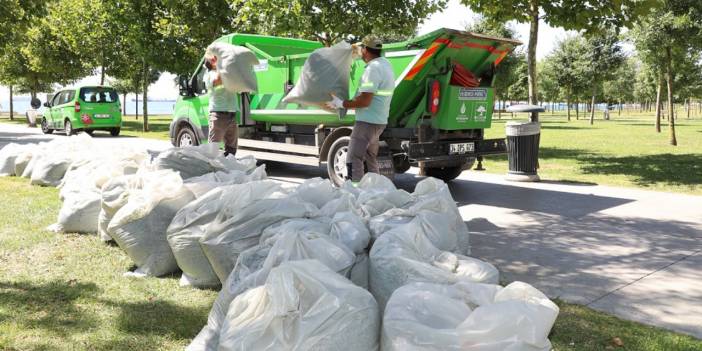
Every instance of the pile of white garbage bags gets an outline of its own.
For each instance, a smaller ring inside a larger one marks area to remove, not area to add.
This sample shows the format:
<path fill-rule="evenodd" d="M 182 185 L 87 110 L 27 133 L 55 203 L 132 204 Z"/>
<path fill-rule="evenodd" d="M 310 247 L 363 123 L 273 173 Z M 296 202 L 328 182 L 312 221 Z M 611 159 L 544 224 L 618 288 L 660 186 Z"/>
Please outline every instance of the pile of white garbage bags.
<path fill-rule="evenodd" d="M 460 282 L 454 284 L 412 283 L 399 288 L 392 295 L 387 304 L 383 318 L 382 337 L 382 351 L 434 351 L 455 350 L 478 351 L 551 351 L 551 345 L 548 335 L 559 313 L 559 308 L 542 293 L 528 284 L 520 282 L 512 283 L 503 288 L 497 285 Z"/>

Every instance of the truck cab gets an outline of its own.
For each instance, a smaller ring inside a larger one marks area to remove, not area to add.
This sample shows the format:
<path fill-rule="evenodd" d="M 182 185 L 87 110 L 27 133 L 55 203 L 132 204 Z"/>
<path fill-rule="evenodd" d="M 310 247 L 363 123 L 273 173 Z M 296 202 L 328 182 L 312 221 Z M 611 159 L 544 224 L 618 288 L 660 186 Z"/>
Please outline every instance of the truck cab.
<path fill-rule="evenodd" d="M 392 65 L 396 80 L 387 127 L 381 137 L 381 149 L 378 156 L 382 174 L 391 178 L 396 174 L 406 172 L 412 166 L 419 166 L 426 175 L 449 181 L 459 176 L 462 171 L 470 168 L 477 157 L 506 152 L 505 139 L 484 140 L 484 129 L 490 128 L 493 109 L 493 72 L 502 59 L 520 43 L 514 40 L 495 38 L 467 32 L 442 29 L 403 42 L 383 44 L 383 55 Z M 336 184 L 342 183 L 346 175 L 346 158 L 355 112 L 350 110 L 343 116 L 317 108 L 284 103 L 282 99 L 298 80 L 305 61 L 312 51 L 323 46 L 318 42 L 296 39 L 232 33 L 217 40 L 246 47 L 258 56 L 260 64 L 254 68 L 259 87 L 258 92 L 238 95 L 239 152 L 264 160 L 320 166 L 325 163 L 329 178 Z M 191 76 L 180 78 L 180 96 L 176 104 L 170 130 L 171 142 L 177 146 L 195 145 L 207 142 L 208 128 L 208 94 L 203 81 L 205 69 L 202 60 Z M 355 96 L 366 63 L 357 59 L 352 65 L 349 98 Z"/>

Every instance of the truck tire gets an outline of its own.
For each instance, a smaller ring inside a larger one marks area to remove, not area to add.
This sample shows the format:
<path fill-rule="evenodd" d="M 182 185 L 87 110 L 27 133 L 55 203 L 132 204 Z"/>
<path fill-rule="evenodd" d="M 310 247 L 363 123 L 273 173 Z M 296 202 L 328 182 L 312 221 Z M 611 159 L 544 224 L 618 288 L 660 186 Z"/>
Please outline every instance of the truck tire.
<path fill-rule="evenodd" d="M 337 139 L 332 145 L 329 150 L 327 158 L 327 171 L 329 179 L 337 186 L 341 186 L 345 182 L 347 174 L 347 168 L 346 163 L 348 152 L 348 148 L 350 141 L 350 136 L 345 136 Z"/>
<path fill-rule="evenodd" d="M 188 126 L 183 126 L 178 129 L 176 140 L 176 147 L 194 146 L 198 146 L 199 142 L 194 131 Z"/>
<path fill-rule="evenodd" d="M 49 128 L 48 123 L 45 118 L 42 118 L 41 121 L 41 129 L 43 134 L 51 134 L 53 133 L 53 129 Z"/>

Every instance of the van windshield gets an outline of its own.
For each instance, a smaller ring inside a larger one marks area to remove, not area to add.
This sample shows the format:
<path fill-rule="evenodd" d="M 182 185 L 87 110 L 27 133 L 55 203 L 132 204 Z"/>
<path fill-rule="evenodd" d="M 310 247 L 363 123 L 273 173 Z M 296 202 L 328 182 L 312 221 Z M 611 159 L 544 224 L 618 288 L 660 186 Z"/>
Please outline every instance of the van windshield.
<path fill-rule="evenodd" d="M 85 102 L 92 103 L 111 103 L 118 102 L 118 95 L 116 91 L 112 88 L 90 87 L 80 88 L 80 99 Z"/>

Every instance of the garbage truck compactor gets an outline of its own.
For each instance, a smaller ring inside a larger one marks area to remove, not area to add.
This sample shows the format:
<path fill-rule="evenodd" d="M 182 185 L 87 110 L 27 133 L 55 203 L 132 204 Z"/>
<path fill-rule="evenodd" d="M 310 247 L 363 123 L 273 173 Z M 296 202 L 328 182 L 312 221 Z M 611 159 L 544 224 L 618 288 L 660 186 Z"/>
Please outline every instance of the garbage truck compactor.
<path fill-rule="evenodd" d="M 478 157 L 506 152 L 505 139 L 484 139 L 484 130 L 491 127 L 494 94 L 493 85 L 495 68 L 520 42 L 513 40 L 496 38 L 467 32 L 441 29 L 403 42 L 388 43 L 383 46 L 383 54 L 392 65 L 396 80 L 387 127 L 381 137 L 381 146 L 378 158 L 383 174 L 389 176 L 405 172 L 412 166 L 419 166 L 426 175 L 449 181 L 459 176 L 462 171 L 470 168 Z M 244 34 L 230 34 L 216 40 L 250 48 L 260 60 L 254 69 L 258 84 L 258 92 L 239 95 L 239 153 L 254 155 L 257 159 L 319 166 L 324 162 L 331 181 L 340 184 L 346 175 L 346 158 L 355 112 L 351 110 L 343 116 L 319 108 L 281 102 L 299 78 L 303 65 L 313 50 L 323 46 L 318 42 L 296 39 Z M 205 69 L 201 62 L 193 75 L 180 77 L 180 96 L 175 106 L 170 131 L 171 140 L 175 146 L 195 145 L 208 141 L 208 96 L 203 79 Z M 352 98 L 357 92 L 365 64 L 361 59 L 353 62 L 348 98 Z"/>

